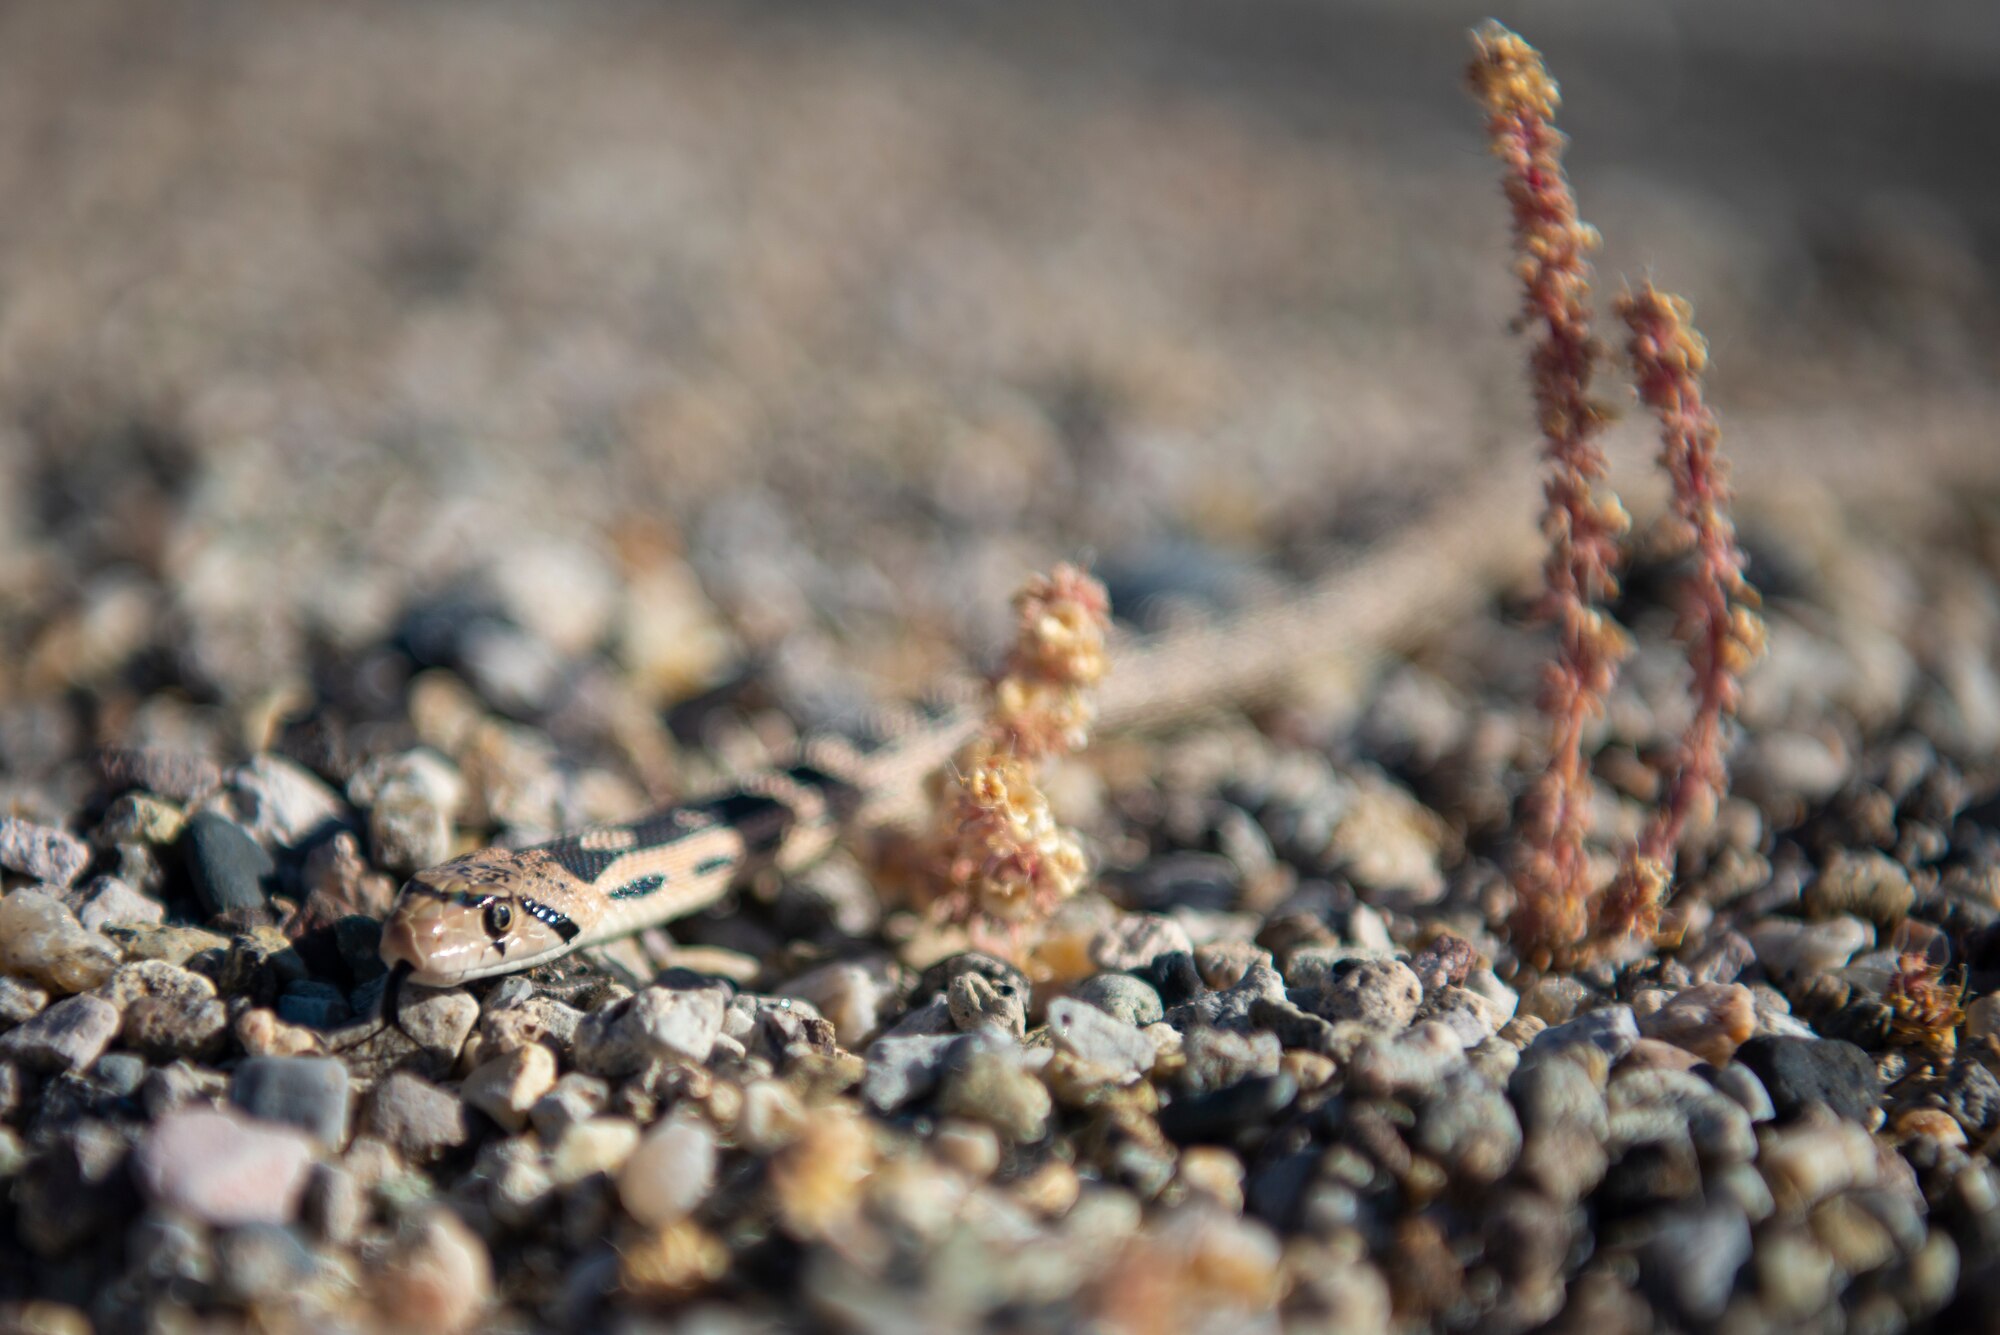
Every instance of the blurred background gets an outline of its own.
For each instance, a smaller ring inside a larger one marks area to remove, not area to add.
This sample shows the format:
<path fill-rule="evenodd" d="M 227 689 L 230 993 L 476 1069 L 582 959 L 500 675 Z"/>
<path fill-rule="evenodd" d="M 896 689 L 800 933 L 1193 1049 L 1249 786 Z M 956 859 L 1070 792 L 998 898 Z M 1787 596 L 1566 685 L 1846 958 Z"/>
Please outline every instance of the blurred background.
<path fill-rule="evenodd" d="M 1491 455 L 1533 457 L 1502 202 L 1460 75 L 1480 7 L 1455 3 L 1125 0 L 707 4 L 65 0 L 6 5 L 0 24 L 0 770 L 17 786 L 112 740 L 229 752 L 316 708 L 357 720 L 395 716 L 411 671 L 451 665 L 500 711 L 557 727 L 606 671 L 642 709 L 674 705 L 754 664 L 862 699 L 906 694 L 995 642 L 1020 575 L 1060 557 L 1093 553 L 1131 613 L 1151 594 L 1224 605 L 1299 580 Z M 1500 7 L 1561 79 L 1582 213 L 1604 231 L 1601 295 L 1645 275 L 1692 298 L 1716 352 L 1713 387 L 1753 515 L 1800 512 L 1833 544 L 1854 524 L 1914 553 L 1940 534 L 1994 534 L 1963 515 L 2000 464 L 1993 428 L 2000 205 L 2000 15 L 1986 2 L 1750 8 L 1725 0 L 1613 5 L 1546 1 Z M 1643 472 L 1644 424 L 1627 424 L 1620 447 Z"/>

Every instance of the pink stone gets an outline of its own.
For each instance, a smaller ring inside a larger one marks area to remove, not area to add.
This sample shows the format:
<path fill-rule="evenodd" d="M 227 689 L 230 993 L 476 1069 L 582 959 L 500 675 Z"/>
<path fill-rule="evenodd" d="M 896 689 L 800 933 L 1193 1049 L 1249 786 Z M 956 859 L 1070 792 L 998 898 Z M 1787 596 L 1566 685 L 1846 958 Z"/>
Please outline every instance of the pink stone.
<path fill-rule="evenodd" d="M 314 1159 L 310 1141 L 298 1132 L 210 1108 L 188 1108 L 165 1115 L 142 1140 L 134 1156 L 134 1174 L 143 1192 L 154 1203 L 190 1214 L 212 1225 L 283 1224 L 293 1221 Z"/>

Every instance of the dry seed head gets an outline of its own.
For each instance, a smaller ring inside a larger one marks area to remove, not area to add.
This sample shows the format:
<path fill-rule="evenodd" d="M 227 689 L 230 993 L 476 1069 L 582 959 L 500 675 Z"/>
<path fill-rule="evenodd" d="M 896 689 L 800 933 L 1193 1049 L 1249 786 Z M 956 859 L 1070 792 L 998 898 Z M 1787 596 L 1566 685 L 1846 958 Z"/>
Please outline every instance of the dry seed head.
<path fill-rule="evenodd" d="M 1552 120 L 1561 104 L 1559 85 L 1548 76 L 1541 54 L 1527 42 L 1495 20 L 1488 20 L 1472 33 L 1476 56 L 1467 78 L 1475 94 L 1493 116 L 1530 115 L 1542 120 Z"/>

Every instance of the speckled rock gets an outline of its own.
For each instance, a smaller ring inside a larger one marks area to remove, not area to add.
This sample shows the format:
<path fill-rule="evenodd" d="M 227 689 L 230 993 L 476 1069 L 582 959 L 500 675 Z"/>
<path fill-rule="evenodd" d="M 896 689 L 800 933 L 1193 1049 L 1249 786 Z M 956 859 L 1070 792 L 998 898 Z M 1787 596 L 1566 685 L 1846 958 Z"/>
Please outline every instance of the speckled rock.
<path fill-rule="evenodd" d="M 156 959 L 183 966 L 209 951 L 222 952 L 228 948 L 228 937 L 204 929 L 170 924 L 158 926 L 122 924 L 109 926 L 103 932 L 104 937 L 120 950 L 127 960 Z"/>
<path fill-rule="evenodd" d="M 216 997 L 214 985 L 208 978 L 162 960 L 142 960 L 120 966 L 98 993 L 121 1010 L 121 1037 L 126 1044 L 156 1060 L 171 1060 L 176 1057 L 202 1058 L 216 1055 L 228 1029 L 228 1008 Z"/>
<path fill-rule="evenodd" d="M 213 1109 L 194 1107 L 166 1114 L 142 1138 L 134 1154 L 133 1175 L 149 1200 L 220 1227 L 259 1223 L 284 1224 L 295 1218 L 312 1164 L 312 1146 L 304 1134 Z"/>
<path fill-rule="evenodd" d="M 1015 1039 L 1021 1038 L 1026 1032 L 1026 1004 L 1028 999 L 1017 985 L 1009 981 L 994 981 L 980 974 L 968 972 L 954 977 L 948 987 L 945 1000 L 954 1025 L 962 1033 L 988 1026 Z"/>
<path fill-rule="evenodd" d="M 1290 999 L 1303 1008 L 1332 1022 L 1355 1021 L 1383 1031 L 1398 1032 L 1410 1024 L 1423 1000 L 1423 987 L 1416 974 L 1399 960 L 1354 959 L 1337 964 L 1323 986 L 1293 991 Z"/>
<path fill-rule="evenodd" d="M 1156 1053 L 1152 1041 L 1136 1027 L 1121 1021 L 1089 1004 L 1070 998 L 1061 998 L 1049 1003 L 1047 1017 L 1051 1038 L 1056 1048 L 1102 1070 L 1117 1083 L 1128 1083 L 1152 1068 Z"/>
<path fill-rule="evenodd" d="M 108 925 L 124 923 L 158 924 L 164 921 L 165 905 L 141 893 L 120 878 L 112 876 L 96 876 L 73 889 L 63 900 L 86 929 L 96 931 Z"/>
<path fill-rule="evenodd" d="M 1192 955 L 1193 945 L 1185 929 L 1172 919 L 1157 914 L 1126 913 L 1097 935 L 1090 944 L 1091 961 L 1101 970 L 1111 972 L 1144 968 L 1160 955 L 1172 952 L 1184 952 Z"/>
<path fill-rule="evenodd" d="M 59 1001 L 0 1037 L 0 1060 L 11 1061 L 32 1069 L 47 1071 L 69 1071 L 85 1069 L 100 1056 L 117 1032 L 121 1016 L 115 1007 L 97 996 L 81 995 Z"/>
<path fill-rule="evenodd" d="M 1164 1009 L 1158 992 L 1142 980 L 1121 973 L 1106 973 L 1093 976 L 1078 984 L 1074 990 L 1075 997 L 1122 1021 L 1141 1028 L 1164 1019 Z"/>
<path fill-rule="evenodd" d="M 578 1027 L 573 1055 L 578 1068 L 589 1073 L 612 1078 L 642 1071 L 656 1061 L 706 1062 L 720 1036 L 728 1000 L 726 992 L 719 987 L 673 988 L 654 986 L 588 1014 Z"/>
<path fill-rule="evenodd" d="M 0 818 L 0 867 L 58 888 L 67 887 L 90 862 L 89 845 L 62 830 L 8 816 Z"/>
<path fill-rule="evenodd" d="M 1201 995 L 1168 1010 L 1165 1021 L 1185 1033 L 1196 1025 L 1250 1032 L 1257 1028 L 1252 1014 L 1257 1001 L 1282 1001 L 1286 999 L 1283 981 L 1274 968 L 1260 964 L 1253 966 L 1235 986 L 1225 990 Z"/>
<path fill-rule="evenodd" d="M 1417 1014 L 1420 1018 L 1444 1024 L 1456 1033 L 1465 1047 L 1474 1048 L 1495 1035 L 1508 1020 L 1508 1014 L 1486 997 L 1463 986 L 1444 985 L 1429 993 Z"/>
<path fill-rule="evenodd" d="M 834 1027 L 840 1044 L 858 1051 L 881 1029 L 895 1007 L 899 988 L 895 964 L 885 958 L 869 962 L 842 961 L 825 965 L 790 980 L 779 989 L 782 994 L 801 998 L 812 1004 Z"/>

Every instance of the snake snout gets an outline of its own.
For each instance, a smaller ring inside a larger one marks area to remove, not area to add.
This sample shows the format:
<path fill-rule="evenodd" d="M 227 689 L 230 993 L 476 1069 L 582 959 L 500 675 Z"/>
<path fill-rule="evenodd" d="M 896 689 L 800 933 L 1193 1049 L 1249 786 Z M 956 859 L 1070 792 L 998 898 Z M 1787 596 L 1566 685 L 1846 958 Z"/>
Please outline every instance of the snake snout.
<path fill-rule="evenodd" d="M 421 973 L 433 963 L 448 929 L 448 916 L 443 905 L 424 899 L 407 899 L 395 907 L 384 924 L 379 950 L 382 961 L 388 965 L 404 964 Z"/>

